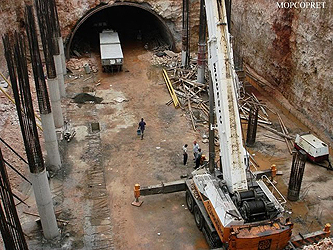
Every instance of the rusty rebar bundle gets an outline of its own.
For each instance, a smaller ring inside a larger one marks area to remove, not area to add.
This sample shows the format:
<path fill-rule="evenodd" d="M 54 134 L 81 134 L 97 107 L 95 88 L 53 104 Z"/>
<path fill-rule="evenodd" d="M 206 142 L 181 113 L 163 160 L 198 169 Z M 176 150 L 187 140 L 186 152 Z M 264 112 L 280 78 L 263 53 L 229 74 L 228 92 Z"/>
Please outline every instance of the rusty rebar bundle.
<path fill-rule="evenodd" d="M 258 121 L 258 108 L 255 104 L 255 106 L 252 106 L 250 110 L 248 124 L 247 132 L 246 145 L 249 146 L 253 146 L 255 142 L 256 136 L 257 127 Z"/>
<path fill-rule="evenodd" d="M 55 28 L 51 21 L 51 9 L 48 3 L 50 1 L 39 0 L 35 0 L 35 2 L 38 18 L 39 28 L 42 42 L 45 61 L 47 70 L 48 78 L 52 79 L 56 78 L 56 70 L 53 55 L 59 55 L 59 47 L 58 42 L 55 36 L 55 31 L 54 33 Z"/>
<path fill-rule="evenodd" d="M 28 247 L 24 235 L 17 213 L 13 197 L 13 195 L 9 181 L 2 154 L 1 149 L 0 150 L 0 195 L 1 199 L 0 206 L 0 228 L 5 247 L 8 250 L 24 250 L 28 249 Z"/>
<path fill-rule="evenodd" d="M 31 60 L 35 83 L 38 101 L 39 109 L 41 114 L 47 114 L 51 113 L 51 107 L 48 93 L 42 64 L 42 62 L 39 50 L 38 38 L 37 36 L 35 20 L 33 12 L 32 6 L 26 6 L 25 18 L 26 24 L 26 32 L 28 37 Z"/>
<path fill-rule="evenodd" d="M 53 28 L 54 35 L 57 37 L 61 37 L 61 34 L 59 21 L 57 9 L 56 5 L 55 0 L 50 0 L 46 2 L 48 2 L 51 16 L 51 20 Z"/>
<path fill-rule="evenodd" d="M 3 42 L 5 50 L 5 54 L 13 91 L 17 112 L 19 119 L 22 135 L 25 147 L 30 170 L 31 173 L 37 173 L 41 172 L 45 169 L 36 125 L 33 107 L 29 81 L 26 57 L 26 49 L 23 36 L 15 32 L 13 39 L 10 39 L 7 33 L 3 38 Z M 10 41 L 14 39 L 14 42 Z"/>
<path fill-rule="evenodd" d="M 289 182 L 288 189 L 288 199 L 292 201 L 295 201 L 299 199 L 299 195 L 301 187 L 303 176 L 305 168 L 305 165 L 307 157 L 306 152 L 302 150 L 298 150 L 300 151 L 294 151 L 293 154 L 293 158 L 292 165 Z"/>
<path fill-rule="evenodd" d="M 182 29 L 182 51 L 185 52 L 185 65 L 183 66 L 188 67 L 189 65 L 190 57 L 189 46 L 190 48 L 189 41 L 189 0 L 183 0 L 183 10 Z"/>

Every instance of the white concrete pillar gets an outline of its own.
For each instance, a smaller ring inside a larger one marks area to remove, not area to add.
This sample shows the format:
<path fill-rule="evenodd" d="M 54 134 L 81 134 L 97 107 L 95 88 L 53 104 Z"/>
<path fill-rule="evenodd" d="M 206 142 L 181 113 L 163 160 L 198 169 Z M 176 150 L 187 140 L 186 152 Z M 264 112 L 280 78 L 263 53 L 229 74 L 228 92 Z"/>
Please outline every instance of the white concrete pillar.
<path fill-rule="evenodd" d="M 63 127 L 64 123 L 64 121 L 61 106 L 60 97 L 60 93 L 58 83 L 58 79 L 56 78 L 52 79 L 49 79 L 47 80 L 50 98 L 51 101 L 52 113 L 54 119 L 54 123 L 56 128 L 60 128 Z"/>
<path fill-rule="evenodd" d="M 62 62 L 63 74 L 64 75 L 68 74 L 67 73 L 66 65 L 66 61 L 64 49 L 64 46 L 62 37 L 58 37 L 59 49 Z"/>
<path fill-rule="evenodd" d="M 180 64 L 184 67 L 186 64 L 186 53 L 187 55 L 186 51 L 182 50 L 182 55 L 180 56 L 182 56 L 181 60 L 182 58 L 181 63 L 183 64 Z"/>
<path fill-rule="evenodd" d="M 46 162 L 48 166 L 50 166 L 53 172 L 54 171 L 59 170 L 61 166 L 61 161 L 58 144 L 57 137 L 55 129 L 54 119 L 52 113 L 52 112 L 48 114 L 41 114 L 41 121 L 42 125 L 45 144 L 45 148 L 47 152 Z"/>
<path fill-rule="evenodd" d="M 61 98 L 62 97 L 66 97 L 65 87 L 64 82 L 64 78 L 62 62 L 61 56 L 60 54 L 58 55 L 54 55 L 54 59 L 56 71 L 57 76 L 58 80 L 58 84 Z"/>
<path fill-rule="evenodd" d="M 203 83 L 204 85 L 205 81 L 205 71 L 204 67 L 200 66 L 202 67 L 198 67 L 197 76 L 197 82 L 199 83 Z"/>
<path fill-rule="evenodd" d="M 52 198 L 50 189 L 46 173 L 46 168 L 44 171 L 39 173 L 31 173 L 31 180 L 35 196 L 37 206 L 39 214 L 41 221 L 44 237 L 47 239 L 52 239 L 59 235 L 59 232 L 55 215 Z"/>

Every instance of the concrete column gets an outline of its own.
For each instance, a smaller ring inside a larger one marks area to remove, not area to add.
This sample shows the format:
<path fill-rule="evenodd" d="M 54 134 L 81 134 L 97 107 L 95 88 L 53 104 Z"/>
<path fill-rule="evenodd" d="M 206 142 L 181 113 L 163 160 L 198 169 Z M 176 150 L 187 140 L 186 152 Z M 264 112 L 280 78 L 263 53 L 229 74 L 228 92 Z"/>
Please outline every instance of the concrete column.
<path fill-rule="evenodd" d="M 66 61 L 64 49 L 64 46 L 62 37 L 58 37 L 59 48 L 62 64 L 63 71 L 63 75 L 66 75 L 67 73 L 66 65 Z"/>
<path fill-rule="evenodd" d="M 61 56 L 60 54 L 58 55 L 54 55 L 54 59 L 55 65 L 58 81 L 58 84 L 61 98 L 62 97 L 66 97 L 66 95 L 64 81 L 63 69 Z"/>
<path fill-rule="evenodd" d="M 31 173 L 31 180 L 35 196 L 37 206 L 43 230 L 44 237 L 47 239 L 52 239 L 59 235 L 59 232 L 55 215 L 54 210 L 52 198 L 50 189 L 46 173 L 46 168 L 44 171 L 39 173 Z"/>
<path fill-rule="evenodd" d="M 55 171 L 60 169 L 61 165 L 61 160 L 59 151 L 57 138 L 55 129 L 54 120 L 52 113 L 52 112 L 48 114 L 41 114 L 41 123 L 42 123 L 45 146 L 47 153 L 46 162 L 48 166 L 50 166 L 52 171 Z"/>
<path fill-rule="evenodd" d="M 181 64 L 184 68 L 186 65 L 187 52 L 183 50 L 182 51 L 181 57 L 182 56 L 181 60 Z"/>
<path fill-rule="evenodd" d="M 64 121 L 61 106 L 60 97 L 60 93 L 58 83 L 58 79 L 56 78 L 52 79 L 49 79 L 47 80 L 50 98 L 51 101 L 52 113 L 54 119 L 54 123 L 56 128 L 60 128 L 63 127 L 64 123 Z"/>

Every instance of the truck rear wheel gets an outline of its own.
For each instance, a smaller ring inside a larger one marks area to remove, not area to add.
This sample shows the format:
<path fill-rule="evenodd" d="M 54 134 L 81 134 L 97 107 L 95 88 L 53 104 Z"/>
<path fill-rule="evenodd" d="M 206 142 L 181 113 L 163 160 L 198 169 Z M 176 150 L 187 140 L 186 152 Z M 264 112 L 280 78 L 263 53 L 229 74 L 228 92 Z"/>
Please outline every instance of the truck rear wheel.
<path fill-rule="evenodd" d="M 202 231 L 204 220 L 203 222 L 203 217 L 201 212 L 197 204 L 196 206 L 195 204 L 194 209 L 194 216 L 196 224 L 200 231 L 201 229 Z"/>
<path fill-rule="evenodd" d="M 189 190 L 187 190 L 186 192 L 185 199 L 186 197 L 186 202 L 188 209 L 191 213 L 193 213 L 194 205 L 194 201 L 192 196 Z"/>

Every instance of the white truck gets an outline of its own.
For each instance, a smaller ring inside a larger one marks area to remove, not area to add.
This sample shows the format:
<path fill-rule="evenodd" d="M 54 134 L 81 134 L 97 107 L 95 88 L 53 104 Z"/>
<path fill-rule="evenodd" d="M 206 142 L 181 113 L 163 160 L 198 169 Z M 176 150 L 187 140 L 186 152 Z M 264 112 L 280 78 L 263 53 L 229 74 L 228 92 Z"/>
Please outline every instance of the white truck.
<path fill-rule="evenodd" d="M 100 43 L 101 61 L 103 72 L 112 72 L 116 71 L 118 72 L 122 70 L 123 62 L 123 54 L 119 38 L 118 33 L 112 30 L 104 30 L 100 35 Z"/>

